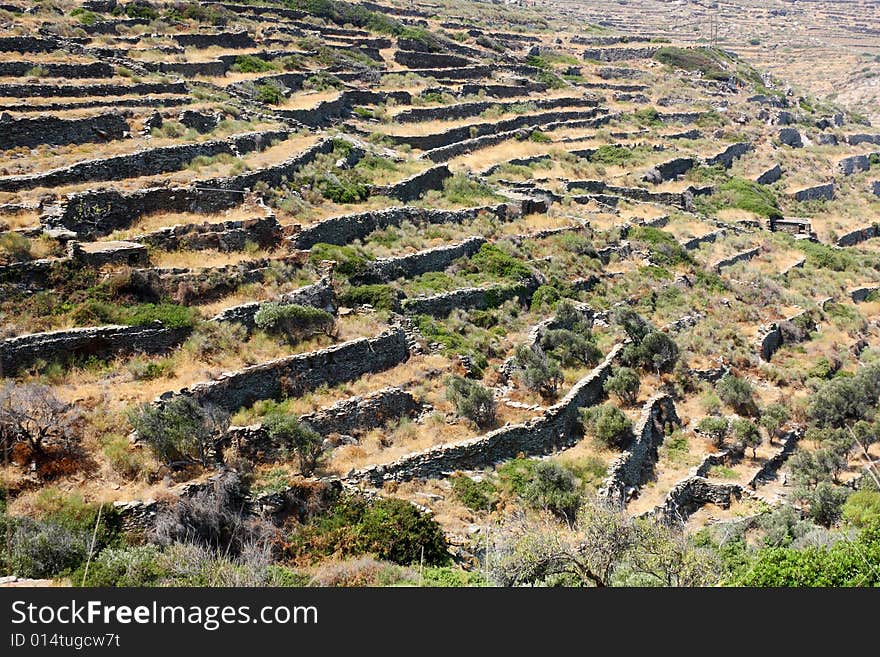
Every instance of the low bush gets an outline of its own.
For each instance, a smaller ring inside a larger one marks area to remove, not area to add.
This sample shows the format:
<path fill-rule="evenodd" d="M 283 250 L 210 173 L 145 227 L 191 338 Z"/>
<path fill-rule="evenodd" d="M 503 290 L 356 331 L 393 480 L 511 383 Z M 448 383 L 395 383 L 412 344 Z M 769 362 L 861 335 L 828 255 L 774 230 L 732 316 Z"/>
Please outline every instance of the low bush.
<path fill-rule="evenodd" d="M 496 406 L 492 391 L 476 381 L 457 376 L 452 376 L 447 379 L 446 388 L 447 399 L 453 403 L 458 414 L 471 420 L 481 427 L 491 426 L 495 421 Z"/>
<path fill-rule="evenodd" d="M 486 511 L 493 510 L 497 503 L 497 489 L 491 482 L 485 479 L 477 481 L 460 473 L 450 478 L 453 493 L 460 502 L 470 509 L 476 511 Z"/>
<path fill-rule="evenodd" d="M 628 417 L 616 407 L 610 404 L 581 409 L 581 420 L 586 433 L 593 435 L 603 446 L 616 448 L 622 447 L 632 436 L 632 424 Z"/>
<path fill-rule="evenodd" d="M 322 309 L 296 304 L 285 304 L 273 302 L 268 302 L 261 305 L 254 317 L 255 324 L 258 328 L 273 334 L 282 335 L 291 342 L 295 342 L 315 334 L 324 334 L 333 337 L 335 329 L 335 317 L 330 313 Z"/>

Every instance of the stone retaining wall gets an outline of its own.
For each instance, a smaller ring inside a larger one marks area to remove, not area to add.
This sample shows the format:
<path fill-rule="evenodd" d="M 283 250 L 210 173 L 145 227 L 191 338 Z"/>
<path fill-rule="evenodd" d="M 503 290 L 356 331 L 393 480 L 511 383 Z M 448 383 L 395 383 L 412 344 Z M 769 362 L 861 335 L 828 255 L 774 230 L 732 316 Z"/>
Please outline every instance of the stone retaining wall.
<path fill-rule="evenodd" d="M 484 309 L 497 307 L 506 301 L 515 298 L 519 298 L 521 302 L 527 302 L 539 285 L 537 279 L 533 279 L 516 284 L 501 284 L 484 287 L 463 288 L 431 296 L 406 298 L 401 303 L 401 308 L 406 314 L 427 315 L 434 317 L 446 317 L 455 309 Z"/>
<path fill-rule="evenodd" d="M 722 508 L 729 508 L 733 500 L 740 500 L 745 492 L 740 484 L 724 484 L 714 483 L 701 476 L 691 476 L 679 482 L 668 494 L 664 503 L 655 509 L 653 513 L 663 521 L 672 524 L 686 521 L 688 517 L 708 503 L 714 504 Z"/>
<path fill-rule="evenodd" d="M 200 224 L 179 224 L 131 238 L 132 240 L 164 251 L 213 249 L 224 252 L 243 250 L 247 243 L 253 243 L 263 248 L 267 248 L 278 244 L 282 237 L 282 229 L 273 213 L 268 216 L 250 219 L 228 221 L 216 223 L 207 222 Z"/>
<path fill-rule="evenodd" d="M 184 82 L 176 83 L 135 83 L 127 85 L 119 84 L 60 85 L 46 84 L 34 84 L 16 83 L 0 84 L 0 97 L 34 98 L 57 97 L 78 97 L 135 95 L 142 96 L 148 94 L 188 94 L 188 88 Z"/>
<path fill-rule="evenodd" d="M 873 224 L 868 226 L 862 227 L 846 233 L 838 238 L 835 245 L 843 247 L 853 246 L 869 239 L 878 237 L 878 224 Z"/>
<path fill-rule="evenodd" d="M 407 203 L 421 198 L 427 191 L 441 189 L 445 180 L 453 175 L 446 165 L 440 164 L 391 185 L 380 187 L 376 187 L 371 191 L 375 195 L 383 195 Z"/>
<path fill-rule="evenodd" d="M 91 160 L 39 173 L 0 177 L 0 191 L 16 191 L 41 187 L 51 187 L 88 182 L 108 181 L 167 173 L 180 170 L 198 156 L 212 157 L 222 153 L 236 156 L 269 147 L 273 141 L 287 139 L 287 131 L 266 131 L 240 134 L 225 140 L 214 140 L 192 144 L 182 144 L 149 149 L 135 153 L 100 159 Z"/>
<path fill-rule="evenodd" d="M 383 283 L 401 278 L 411 278 L 427 272 L 443 271 L 458 258 L 469 257 L 475 254 L 487 240 L 480 236 L 473 236 L 459 243 L 433 248 L 393 258 L 383 258 L 372 261 L 365 271 L 352 278 L 351 282 L 356 285 L 379 283 Z"/>
<path fill-rule="evenodd" d="M 706 160 L 706 166 L 712 166 L 718 164 L 722 164 L 727 169 L 731 168 L 736 159 L 749 152 L 754 148 L 752 143 L 748 142 L 738 142 L 730 145 L 720 153 Z"/>
<path fill-rule="evenodd" d="M 385 425 L 390 421 L 405 417 L 415 417 L 421 409 L 421 405 L 411 393 L 398 387 L 388 387 L 373 392 L 365 396 L 356 396 L 348 398 L 315 412 L 299 416 L 299 420 L 323 436 L 334 434 L 345 435 L 355 435 Z M 228 443 L 238 447 L 239 452 L 255 460 L 261 461 L 272 457 L 280 446 L 273 443 L 263 425 L 257 424 L 249 426 L 230 427 L 225 438 Z"/>
<path fill-rule="evenodd" d="M 336 306 L 335 295 L 329 278 L 323 278 L 318 282 L 279 296 L 274 302 L 284 304 L 292 304 L 316 307 L 331 312 L 336 312 Z M 250 302 L 228 308 L 215 315 L 211 321 L 220 322 L 233 322 L 241 324 L 249 331 L 255 328 L 254 317 L 265 302 Z"/>
<path fill-rule="evenodd" d="M 509 220 L 519 216 L 522 212 L 521 207 L 513 203 L 504 203 L 494 206 L 484 206 L 459 210 L 428 209 L 409 206 L 401 207 L 392 207 L 387 209 L 339 216 L 320 221 L 301 230 L 290 238 L 291 245 L 298 249 L 309 249 L 317 243 L 327 243 L 339 245 L 345 245 L 368 236 L 372 232 L 407 222 L 423 225 L 454 223 L 461 223 L 474 219 L 483 213 L 489 213 L 503 220 Z"/>
<path fill-rule="evenodd" d="M 366 374 L 383 371 L 406 361 L 409 356 L 404 330 L 398 327 L 371 339 L 361 338 L 342 343 L 322 350 L 281 358 L 224 374 L 216 380 L 197 384 L 176 394 L 190 396 L 201 404 L 211 404 L 230 412 L 249 406 L 259 400 L 298 396 L 323 385 L 332 386 L 357 379 Z M 175 397 L 176 393 L 167 393 L 160 399 L 167 400 Z"/>
<path fill-rule="evenodd" d="M 592 60 L 604 62 L 612 62 L 642 59 L 651 59 L 655 53 L 660 49 L 656 46 L 651 47 L 633 48 L 620 47 L 622 48 L 590 48 L 584 49 L 582 55 L 585 60 Z"/>
<path fill-rule="evenodd" d="M 722 259 L 716 262 L 711 268 L 718 273 L 722 269 L 738 263 L 750 260 L 757 256 L 761 250 L 759 246 L 754 248 L 745 250 L 727 258 Z"/>
<path fill-rule="evenodd" d="M 130 128 L 121 114 L 111 112 L 90 117 L 70 119 L 63 119 L 50 116 L 26 117 L 11 119 L 0 118 L 0 150 L 22 147 L 33 148 L 39 145 L 61 145 L 111 141 L 125 137 Z"/>
<path fill-rule="evenodd" d="M 280 185 L 284 177 L 290 178 L 299 168 L 311 162 L 320 155 L 333 152 L 334 140 L 327 137 L 313 146 L 279 164 L 234 176 L 201 181 L 190 187 L 157 187 L 127 192 L 105 189 L 67 195 L 61 205 L 40 218 L 48 228 L 65 228 L 86 237 L 93 238 L 109 234 L 115 230 L 127 228 L 140 217 L 158 212 L 189 212 L 203 214 L 213 214 L 239 205 L 245 200 L 242 190 L 251 189 L 260 181 L 272 187 Z"/>
<path fill-rule="evenodd" d="M 593 405 L 604 398 L 603 385 L 622 346 L 618 344 L 613 347 L 602 363 L 578 382 L 561 401 L 550 407 L 541 415 L 521 424 L 505 426 L 478 437 L 432 448 L 408 455 L 391 463 L 371 466 L 350 472 L 347 478 L 349 482 L 380 486 L 387 480 L 400 481 L 421 478 L 440 478 L 454 471 L 484 468 L 522 454 L 529 455 L 545 454 L 557 449 L 572 445 L 582 437 L 579 414 L 581 408 Z"/>
<path fill-rule="evenodd" d="M 640 419 L 633 429 L 634 439 L 626 452 L 616 459 L 609 468 L 609 476 L 599 494 L 601 498 L 614 505 L 626 504 L 630 491 L 639 488 L 650 475 L 658 456 L 657 449 L 663 441 L 666 427 L 680 424 L 672 398 L 668 395 L 660 393 L 648 400 L 643 408 Z"/>
<path fill-rule="evenodd" d="M 103 62 L 77 63 L 34 62 L 24 61 L 9 61 L 0 63 L 0 77 L 26 77 L 31 70 L 38 68 L 45 72 L 43 76 L 53 78 L 83 78 L 87 79 L 106 78 L 112 78 L 115 74 L 114 68 L 110 64 Z"/>
<path fill-rule="evenodd" d="M 833 199 L 835 195 L 834 190 L 834 182 L 806 188 L 798 191 L 794 193 L 794 199 L 797 201 L 824 200 L 829 200 Z"/>
<path fill-rule="evenodd" d="M 18 371 L 26 369 L 41 361 L 48 363 L 56 361 L 66 362 L 73 358 L 84 358 L 92 356 L 105 359 L 124 354 L 141 353 L 163 353 L 181 342 L 190 332 L 189 328 L 167 328 L 158 322 L 144 326 L 124 326 L 114 325 L 71 329 L 31 334 L 8 339 L 0 342 L 0 376 L 10 376 Z"/>

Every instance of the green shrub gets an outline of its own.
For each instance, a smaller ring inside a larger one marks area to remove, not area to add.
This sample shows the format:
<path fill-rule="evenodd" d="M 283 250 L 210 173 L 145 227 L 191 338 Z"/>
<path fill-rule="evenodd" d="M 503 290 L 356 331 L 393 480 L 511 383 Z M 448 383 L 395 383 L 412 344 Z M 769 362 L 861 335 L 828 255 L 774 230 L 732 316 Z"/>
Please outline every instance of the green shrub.
<path fill-rule="evenodd" d="M 481 427 L 491 426 L 495 421 L 496 407 L 492 391 L 476 381 L 453 375 L 446 380 L 446 397 L 455 407 L 458 414 L 471 420 Z"/>
<path fill-rule="evenodd" d="M 229 68 L 233 71 L 241 73 L 259 73 L 277 70 L 278 67 L 273 63 L 259 58 L 252 55 L 240 55 L 236 57 L 234 64 Z"/>
<path fill-rule="evenodd" d="M 463 205 L 478 205 L 488 200 L 500 200 L 500 197 L 495 194 L 489 186 L 482 182 L 469 178 L 464 172 L 457 172 L 443 181 L 443 196 L 451 203 Z"/>
<path fill-rule="evenodd" d="M 743 418 L 737 418 L 732 421 L 731 426 L 733 435 L 736 441 L 745 448 L 746 447 L 753 449 L 753 458 L 756 457 L 756 448 L 761 445 L 762 439 L 758 427 L 750 420 Z"/>
<path fill-rule="evenodd" d="M 369 263 L 370 258 L 362 249 L 350 246 L 341 246 L 324 243 L 317 243 L 310 248 L 309 261 L 317 266 L 322 260 L 332 260 L 336 262 L 334 271 L 346 277 L 351 277 L 363 271 Z"/>
<path fill-rule="evenodd" d="M 282 335 L 293 342 L 318 333 L 322 333 L 329 336 L 334 335 L 335 325 L 335 319 L 333 315 L 325 310 L 309 306 L 271 302 L 262 304 L 254 317 L 254 322 L 257 327 L 270 333 Z"/>
<path fill-rule="evenodd" d="M 77 17 L 78 22 L 89 26 L 93 25 L 101 19 L 97 14 L 82 7 L 77 7 L 71 11 L 70 15 L 73 17 Z"/>
<path fill-rule="evenodd" d="M 129 411 L 129 420 L 132 426 L 158 459 L 171 466 L 183 463 L 198 463 L 205 466 L 213 464 L 218 457 L 217 447 L 228 425 L 228 416 L 215 408 L 205 409 L 189 396 L 179 396 L 161 406 L 146 404 Z"/>
<path fill-rule="evenodd" d="M 487 480 L 477 481 L 459 473 L 450 479 L 454 496 L 469 509 L 476 511 L 486 511 L 493 510 L 497 503 L 497 492 L 495 486 Z"/>
<path fill-rule="evenodd" d="M 285 97 L 283 91 L 276 85 L 267 83 L 257 86 L 256 90 L 255 99 L 259 102 L 272 105 L 281 105 L 284 101 Z"/>
<path fill-rule="evenodd" d="M 781 218 L 782 214 L 775 195 L 771 189 L 756 182 L 742 178 L 734 177 L 718 185 L 714 193 L 708 197 L 699 197 L 698 206 L 702 206 L 704 210 L 715 211 L 725 208 L 736 208 L 768 218 Z"/>
<path fill-rule="evenodd" d="M 692 264 L 694 259 L 677 241 L 674 236 L 658 228 L 645 226 L 635 226 L 630 231 L 628 236 L 630 240 L 643 242 L 650 245 L 651 257 L 656 264 L 661 265 Z"/>
<path fill-rule="evenodd" d="M 563 367 L 572 367 L 597 364 L 602 357 L 602 353 L 595 343 L 595 338 L 588 328 L 583 331 L 575 331 L 567 329 L 556 329 L 546 330 L 541 337 L 541 347 L 544 352 L 556 359 Z"/>
<path fill-rule="evenodd" d="M 280 412 L 275 412 L 267 415 L 264 419 L 263 424 L 273 445 L 284 451 L 292 452 L 297 456 L 302 474 L 307 477 L 312 474 L 317 466 L 323 454 L 322 446 L 323 442 L 322 436 L 308 426 L 300 422 L 295 416 Z"/>
<path fill-rule="evenodd" d="M 572 471 L 553 461 L 538 461 L 534 467 L 531 480 L 523 487 L 523 499 L 534 508 L 546 510 L 569 522 L 573 522 L 581 505 L 582 497 L 579 490 L 578 481 Z"/>
<path fill-rule="evenodd" d="M 500 278 L 510 279 L 518 282 L 531 277 L 532 273 L 531 269 L 520 259 L 510 255 L 494 244 L 484 243 L 478 252 L 471 257 L 467 265 L 468 271 L 479 272 Z"/>
<path fill-rule="evenodd" d="M 335 76 L 323 71 L 317 73 L 308 77 L 303 83 L 303 89 L 315 91 L 323 91 L 331 89 L 341 89 L 344 85 L 341 80 Z"/>
<path fill-rule="evenodd" d="M 607 394 L 613 394 L 619 398 L 622 402 L 628 405 L 632 405 L 636 403 L 640 386 L 640 379 L 638 373 L 633 369 L 626 367 L 617 367 L 613 372 L 605 381 L 603 388 Z"/>
<path fill-rule="evenodd" d="M 726 374 L 716 385 L 716 391 L 720 399 L 727 404 L 737 412 L 743 415 L 754 415 L 757 409 L 753 397 L 754 392 L 753 388 L 749 382 L 732 374 Z"/>
<path fill-rule="evenodd" d="M 529 140 L 533 142 L 540 143 L 551 143 L 552 139 L 544 133 L 538 130 L 533 130 L 529 136 Z"/>
<path fill-rule="evenodd" d="M 289 536 L 285 551 L 294 560 L 307 563 L 324 556 L 337 556 L 344 557 L 371 554 L 376 558 L 404 565 L 423 562 L 427 565 L 444 565 L 449 562 L 446 541 L 442 530 L 435 520 L 404 500 L 393 498 L 380 498 L 370 501 L 354 495 L 343 495 L 328 512 L 315 518 Z"/>
<path fill-rule="evenodd" d="M 715 446 L 719 448 L 722 448 L 730 432 L 730 424 L 727 418 L 723 417 L 718 417 L 710 416 L 702 419 L 697 426 L 699 431 L 710 438 Z"/>
<path fill-rule="evenodd" d="M 555 396 L 559 387 L 563 383 L 564 379 L 561 371 L 556 363 L 548 359 L 544 354 L 540 353 L 525 345 L 519 345 L 516 350 L 513 361 L 517 377 L 528 389 L 538 393 L 545 398 L 551 398 Z"/>
<path fill-rule="evenodd" d="M 607 447 L 621 447 L 632 437 L 632 424 L 628 417 L 616 407 L 610 404 L 602 404 L 604 405 L 581 409 L 581 420 L 586 432 L 591 434 Z"/>
<path fill-rule="evenodd" d="M 394 288 L 389 285 L 381 284 L 373 284 L 360 286 L 348 287 L 340 296 L 340 303 L 350 306 L 365 305 L 371 305 L 375 310 L 391 311 L 396 309 L 399 304 L 399 292 Z"/>
<path fill-rule="evenodd" d="M 536 311 L 545 308 L 552 308 L 561 297 L 559 290 L 550 285 L 543 284 L 536 289 L 532 296 L 531 305 L 531 310 Z"/>
<path fill-rule="evenodd" d="M 160 549 L 154 545 L 104 549 L 92 560 L 84 581 L 85 569 L 83 565 L 71 574 L 70 580 L 74 586 L 101 587 L 143 587 L 156 585 L 163 575 L 159 561 Z"/>
<path fill-rule="evenodd" d="M 860 490 L 851 494 L 846 500 L 842 507 L 842 517 L 849 524 L 859 528 L 863 528 L 871 526 L 880 526 L 880 492 L 871 490 Z"/>

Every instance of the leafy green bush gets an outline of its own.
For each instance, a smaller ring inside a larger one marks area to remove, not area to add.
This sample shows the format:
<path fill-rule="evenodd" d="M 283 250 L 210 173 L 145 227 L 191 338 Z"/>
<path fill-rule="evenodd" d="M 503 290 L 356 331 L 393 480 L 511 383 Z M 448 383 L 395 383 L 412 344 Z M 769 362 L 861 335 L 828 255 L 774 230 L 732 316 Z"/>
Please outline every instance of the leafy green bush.
<path fill-rule="evenodd" d="M 205 466 L 213 464 L 217 458 L 217 447 L 228 425 L 228 416 L 217 408 L 204 408 L 189 396 L 179 396 L 160 406 L 145 404 L 129 411 L 129 420 L 132 426 L 158 459 L 171 466 L 183 463 L 198 463 Z"/>
<path fill-rule="evenodd" d="M 752 449 L 753 453 L 753 458 L 756 457 L 756 449 L 762 444 L 762 439 L 758 427 L 751 420 L 744 418 L 737 418 L 732 421 L 731 426 L 732 432 L 735 440 L 741 445 Z"/>
<path fill-rule="evenodd" d="M 159 560 L 161 550 L 155 545 L 138 546 L 104 549 L 90 562 L 87 575 L 83 565 L 72 574 L 70 579 L 73 586 L 102 587 L 142 587 L 156 585 L 163 575 Z"/>
<path fill-rule="evenodd" d="M 481 427 L 491 426 L 495 421 L 496 407 L 492 391 L 476 381 L 453 375 L 446 380 L 446 398 L 453 403 L 458 414 L 471 420 Z"/>
<path fill-rule="evenodd" d="M 234 64 L 230 68 L 230 70 L 241 73 L 259 73 L 277 70 L 278 67 L 273 63 L 251 55 L 240 55 L 236 57 Z"/>
<path fill-rule="evenodd" d="M 525 345 L 519 345 L 516 350 L 513 361 L 517 377 L 528 389 L 538 393 L 545 398 L 551 398 L 555 396 L 559 387 L 563 383 L 564 379 L 561 371 L 556 363 L 548 359 L 546 355 L 540 353 Z"/>
<path fill-rule="evenodd" d="M 610 404 L 581 409 L 581 420 L 586 432 L 594 436 L 604 445 L 608 447 L 621 447 L 632 437 L 632 424 L 628 417 L 618 408 Z"/>
<path fill-rule="evenodd" d="M 316 265 L 323 260 L 332 260 L 336 262 L 335 271 L 344 276 L 350 277 L 362 272 L 368 265 L 370 258 L 362 249 L 350 246 L 341 246 L 324 243 L 318 243 L 312 246 L 309 257 L 310 262 Z"/>
<path fill-rule="evenodd" d="M 694 259 L 678 242 L 673 235 L 655 227 L 643 226 L 636 226 L 631 228 L 628 236 L 630 240 L 643 242 L 650 245 L 651 257 L 656 264 L 661 265 L 692 264 Z"/>
<path fill-rule="evenodd" d="M 375 558 L 401 564 L 421 563 L 423 557 L 425 565 L 444 565 L 449 562 L 446 541 L 442 530 L 435 520 L 408 502 L 395 498 L 381 498 L 369 501 L 355 495 L 343 495 L 328 512 L 315 518 L 289 536 L 284 552 L 295 561 L 308 563 L 325 556 L 350 556 L 372 554 Z"/>
<path fill-rule="evenodd" d="M 558 289 L 550 285 L 543 284 L 538 287 L 532 295 L 531 306 L 531 310 L 534 311 L 546 308 L 553 307 L 561 297 L 560 293 Z"/>
<path fill-rule="evenodd" d="M 737 412 L 743 415 L 755 415 L 757 408 L 753 397 L 754 390 L 751 384 L 746 380 L 731 374 L 726 374 L 716 385 L 716 391 L 720 399 L 727 404 Z"/>
<path fill-rule="evenodd" d="M 730 424 L 727 418 L 723 417 L 718 417 L 711 416 L 701 419 L 697 427 L 699 431 L 710 438 L 717 448 L 722 448 L 730 432 Z"/>
<path fill-rule="evenodd" d="M 698 206 L 703 206 L 704 210 L 713 211 L 730 207 L 739 209 L 769 218 L 781 218 L 782 214 L 773 191 L 767 187 L 756 182 L 742 178 L 734 177 L 717 186 L 715 191 L 710 197 L 699 197 Z"/>
<path fill-rule="evenodd" d="M 478 481 L 464 475 L 459 474 L 450 478 L 453 493 L 460 502 L 470 509 L 476 511 L 486 511 L 494 509 L 497 503 L 497 491 L 494 485 L 486 479 Z"/>
<path fill-rule="evenodd" d="M 863 528 L 871 526 L 880 526 L 880 492 L 869 490 L 860 490 L 851 494 L 843 505 L 842 510 L 842 517 L 848 523 L 856 527 Z"/>
<path fill-rule="evenodd" d="M 523 487 L 523 499 L 533 508 L 544 509 L 570 522 L 574 521 L 582 500 L 577 479 L 572 471 L 553 461 L 537 461 L 534 467 L 531 480 Z"/>
<path fill-rule="evenodd" d="M 544 133 L 538 130 L 533 130 L 529 135 L 529 140 L 533 142 L 540 143 L 551 143 L 552 139 Z"/>
<path fill-rule="evenodd" d="M 276 85 L 267 83 L 257 86 L 256 90 L 255 99 L 259 102 L 272 105 L 279 105 L 283 103 L 285 98 L 283 91 Z"/>
<path fill-rule="evenodd" d="M 592 332 L 588 329 L 581 331 L 576 331 L 568 329 L 553 329 L 545 331 L 541 338 L 541 347 L 544 352 L 557 360 L 563 367 L 572 367 L 597 364 L 602 357 L 602 353 L 597 346 Z"/>
<path fill-rule="evenodd" d="M 478 205 L 489 200 L 501 200 L 499 196 L 495 194 L 489 186 L 482 182 L 470 178 L 463 172 L 457 172 L 443 181 L 443 196 L 451 203 L 463 205 Z"/>
<path fill-rule="evenodd" d="M 267 415 L 264 419 L 263 425 L 267 431 L 272 444 L 283 450 L 295 453 L 298 459 L 302 474 L 308 476 L 312 474 L 317 466 L 323 454 L 322 446 L 323 440 L 322 436 L 308 426 L 300 422 L 297 417 L 286 413 L 276 412 Z"/>
<path fill-rule="evenodd" d="M 470 258 L 467 267 L 470 271 L 483 273 L 497 277 L 520 281 L 531 277 L 532 273 L 531 269 L 520 259 L 510 255 L 494 244 L 484 243 L 476 254 Z"/>
<path fill-rule="evenodd" d="M 254 317 L 254 322 L 257 327 L 270 333 L 282 335 L 292 341 L 297 341 L 314 334 L 319 333 L 332 336 L 335 329 L 335 319 L 332 314 L 322 309 L 296 304 L 285 304 L 273 302 L 268 302 L 261 305 Z"/>
<path fill-rule="evenodd" d="M 400 294 L 396 289 L 389 285 L 381 284 L 374 284 L 349 287 L 340 295 L 340 303 L 350 306 L 365 305 L 370 305 L 377 310 L 392 311 L 398 307 Z"/>
<path fill-rule="evenodd" d="M 633 369 L 626 367 L 617 367 L 606 380 L 603 387 L 606 393 L 615 395 L 624 403 L 628 405 L 634 405 L 637 399 L 640 386 L 640 379 L 638 373 Z"/>

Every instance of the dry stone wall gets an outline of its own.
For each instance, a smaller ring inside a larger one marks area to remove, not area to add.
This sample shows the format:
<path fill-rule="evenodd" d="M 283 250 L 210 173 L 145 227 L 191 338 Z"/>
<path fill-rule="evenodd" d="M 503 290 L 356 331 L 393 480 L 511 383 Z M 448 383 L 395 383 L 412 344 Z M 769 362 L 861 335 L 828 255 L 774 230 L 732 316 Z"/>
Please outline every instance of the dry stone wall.
<path fill-rule="evenodd" d="M 438 247 L 394 258 L 385 258 L 372 261 L 365 272 L 359 274 L 351 280 L 353 284 L 363 284 L 382 283 L 394 280 L 398 278 L 411 278 L 427 272 L 442 271 L 460 257 L 469 257 L 476 253 L 487 240 L 480 236 L 473 236 L 457 244 Z"/>
<path fill-rule="evenodd" d="M 357 396 L 342 400 L 328 407 L 313 413 L 299 416 L 299 420 L 323 436 L 334 434 L 345 435 L 353 435 L 386 425 L 389 421 L 405 417 L 415 417 L 421 410 L 422 406 L 411 393 L 397 387 L 387 387 L 365 396 Z M 227 433 L 226 440 L 231 444 L 237 446 L 240 453 L 258 459 L 271 457 L 280 446 L 273 443 L 266 429 L 259 424 L 242 427 L 230 427 Z"/>
<path fill-rule="evenodd" d="M 0 376 L 10 376 L 18 371 L 24 370 L 42 361 L 48 363 L 55 361 L 66 362 L 74 358 L 84 358 L 92 356 L 104 359 L 123 354 L 142 353 L 163 353 L 180 343 L 189 333 L 189 328 L 167 328 L 158 322 L 145 326 L 123 326 L 115 325 L 72 329 L 32 334 L 8 339 L 0 342 Z"/>
<path fill-rule="evenodd" d="M 615 345 L 601 364 L 578 382 L 561 401 L 547 409 L 544 414 L 521 424 L 505 426 L 478 437 L 446 445 L 442 445 L 409 455 L 388 464 L 371 466 L 350 472 L 347 478 L 349 482 L 380 486 L 386 481 L 401 481 L 443 477 L 454 471 L 484 468 L 522 454 L 539 455 L 574 444 L 582 437 L 578 409 L 593 405 L 604 398 L 603 385 L 622 346 Z"/>
<path fill-rule="evenodd" d="M 366 374 L 383 371 L 406 361 L 409 356 L 404 330 L 398 327 L 371 339 L 356 339 L 316 351 L 277 359 L 225 374 L 216 380 L 195 385 L 191 388 L 181 390 L 178 394 L 188 396 L 202 404 L 211 404 L 231 412 L 263 399 L 280 399 L 286 396 L 301 395 L 322 385 L 334 386 L 344 382 L 355 380 Z M 163 395 L 162 400 L 174 398 L 175 393 Z"/>
<path fill-rule="evenodd" d="M 609 468 L 609 476 L 604 486 L 599 492 L 599 496 L 615 506 L 625 504 L 629 492 L 640 487 L 650 474 L 657 459 L 657 449 L 665 438 L 665 428 L 680 424 L 672 398 L 665 394 L 658 394 L 651 398 L 643 408 L 640 420 L 633 429 L 634 438 L 628 450 L 615 460 Z"/>
<path fill-rule="evenodd" d="M 76 119 L 62 119 L 50 116 L 13 118 L 0 114 L 0 149 L 9 149 L 22 147 L 33 148 L 39 145 L 60 145 L 110 141 L 124 138 L 129 130 L 128 124 L 120 114 L 113 112 L 96 116 Z"/>
<path fill-rule="evenodd" d="M 318 282 L 279 296 L 274 302 L 285 304 L 292 304 L 316 307 L 334 313 L 336 309 L 335 295 L 329 278 L 323 278 Z M 211 321 L 220 322 L 233 322 L 241 324 L 249 331 L 255 328 L 254 317 L 265 302 L 251 302 L 227 308 L 213 317 Z"/>
<path fill-rule="evenodd" d="M 509 220 L 521 215 L 521 204 L 504 203 L 494 206 L 485 206 L 460 210 L 446 210 L 419 208 L 410 206 L 398 207 L 334 217 L 321 221 L 301 230 L 290 238 L 291 245 L 298 249 L 309 249 L 317 243 L 327 243 L 339 245 L 345 245 L 368 236 L 372 232 L 407 222 L 424 225 L 452 223 L 461 223 L 474 219 L 482 213 L 488 213 L 496 216 L 502 220 Z"/>
<path fill-rule="evenodd" d="M 211 157 L 222 154 L 238 155 L 267 148 L 273 141 L 287 139 L 287 131 L 265 131 L 241 134 L 226 140 L 214 140 L 193 144 L 182 144 L 144 150 L 137 153 L 92 160 L 40 173 L 0 177 L 0 191 L 17 191 L 39 187 L 50 187 L 89 182 L 108 181 L 166 173 L 182 169 L 197 156 Z"/>

